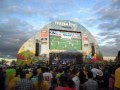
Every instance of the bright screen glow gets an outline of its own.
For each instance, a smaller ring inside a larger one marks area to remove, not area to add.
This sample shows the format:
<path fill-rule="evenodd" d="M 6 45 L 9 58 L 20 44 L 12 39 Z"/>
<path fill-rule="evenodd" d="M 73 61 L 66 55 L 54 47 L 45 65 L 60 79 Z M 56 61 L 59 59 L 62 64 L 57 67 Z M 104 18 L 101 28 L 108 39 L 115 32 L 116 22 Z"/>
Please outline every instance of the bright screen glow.
<path fill-rule="evenodd" d="M 49 36 L 50 44 L 50 49 L 53 50 L 81 50 L 81 44 L 82 46 L 81 41 L 81 33 L 79 32 L 68 31 L 58 30 L 51 30 L 53 29 L 49 30 L 49 32 L 50 38 Z"/>

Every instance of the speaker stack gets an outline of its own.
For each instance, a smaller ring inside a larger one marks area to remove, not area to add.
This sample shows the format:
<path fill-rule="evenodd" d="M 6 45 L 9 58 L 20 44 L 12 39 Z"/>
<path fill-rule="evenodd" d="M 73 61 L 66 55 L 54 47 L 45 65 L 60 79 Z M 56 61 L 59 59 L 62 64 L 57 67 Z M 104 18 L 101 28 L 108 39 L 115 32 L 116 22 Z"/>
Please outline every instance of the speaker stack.
<path fill-rule="evenodd" d="M 94 56 L 95 52 L 95 50 L 94 43 L 91 43 L 91 44 L 92 56 Z"/>
<path fill-rule="evenodd" d="M 36 40 L 35 49 L 35 56 L 39 56 L 40 50 L 40 46 L 38 40 Z"/>

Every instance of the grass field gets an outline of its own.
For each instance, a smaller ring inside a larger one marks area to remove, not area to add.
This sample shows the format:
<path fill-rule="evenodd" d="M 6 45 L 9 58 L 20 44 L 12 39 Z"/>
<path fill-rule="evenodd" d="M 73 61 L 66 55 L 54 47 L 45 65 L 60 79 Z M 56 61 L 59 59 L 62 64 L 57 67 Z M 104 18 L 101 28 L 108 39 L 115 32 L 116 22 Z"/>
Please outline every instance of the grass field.
<path fill-rule="evenodd" d="M 50 49 L 53 50 L 81 50 L 81 39 L 68 39 L 54 36 L 50 36 Z"/>

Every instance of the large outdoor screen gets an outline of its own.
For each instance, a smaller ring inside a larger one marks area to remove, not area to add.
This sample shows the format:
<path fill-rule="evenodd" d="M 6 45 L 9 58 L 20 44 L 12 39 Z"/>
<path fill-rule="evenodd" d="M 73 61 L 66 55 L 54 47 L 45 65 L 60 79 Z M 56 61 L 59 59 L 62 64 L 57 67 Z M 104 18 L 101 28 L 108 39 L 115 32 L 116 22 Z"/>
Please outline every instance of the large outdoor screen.
<path fill-rule="evenodd" d="M 82 45 L 81 47 L 82 44 L 81 39 L 81 33 L 80 32 L 70 31 L 60 30 L 56 30 L 50 29 L 49 32 L 49 41 L 50 47 L 49 45 L 50 50 L 81 50 Z"/>

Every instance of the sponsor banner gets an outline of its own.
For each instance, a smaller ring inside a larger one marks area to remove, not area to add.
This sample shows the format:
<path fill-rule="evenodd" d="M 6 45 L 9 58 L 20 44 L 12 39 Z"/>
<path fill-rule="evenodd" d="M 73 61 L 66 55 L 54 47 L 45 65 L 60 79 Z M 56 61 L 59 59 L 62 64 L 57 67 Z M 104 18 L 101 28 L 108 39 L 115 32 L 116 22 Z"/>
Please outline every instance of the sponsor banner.
<path fill-rule="evenodd" d="M 81 39 L 81 37 L 80 33 L 74 33 L 72 37 L 73 38 Z"/>
<path fill-rule="evenodd" d="M 88 44 L 88 38 L 87 34 L 83 34 L 83 40 L 84 44 Z"/>
<path fill-rule="evenodd" d="M 48 33 L 47 30 L 42 30 L 41 33 L 41 38 L 47 38 L 48 37 Z"/>
<path fill-rule="evenodd" d="M 72 34 L 68 33 L 62 33 L 61 36 L 61 38 L 71 39 L 72 38 Z"/>
<path fill-rule="evenodd" d="M 71 32 L 67 32 L 61 31 L 50 30 L 50 35 L 53 36 L 57 36 L 63 38 L 71 39 L 72 38 L 81 39 L 81 37 L 80 33 Z"/>
<path fill-rule="evenodd" d="M 41 33 L 41 44 L 47 44 L 48 31 L 46 30 L 42 30 Z"/>
<path fill-rule="evenodd" d="M 52 32 L 50 29 L 50 35 L 55 36 L 61 36 L 61 32 L 60 31 L 56 31 L 52 30 Z"/>

